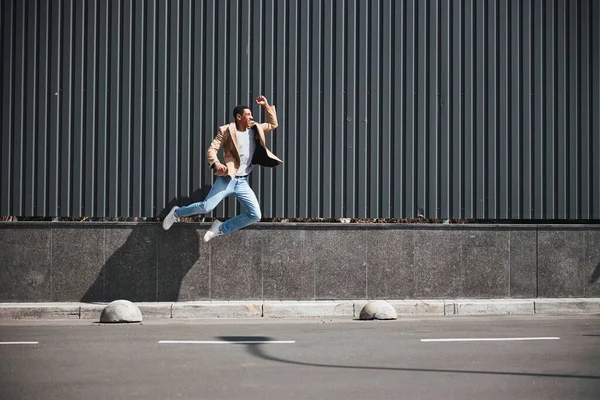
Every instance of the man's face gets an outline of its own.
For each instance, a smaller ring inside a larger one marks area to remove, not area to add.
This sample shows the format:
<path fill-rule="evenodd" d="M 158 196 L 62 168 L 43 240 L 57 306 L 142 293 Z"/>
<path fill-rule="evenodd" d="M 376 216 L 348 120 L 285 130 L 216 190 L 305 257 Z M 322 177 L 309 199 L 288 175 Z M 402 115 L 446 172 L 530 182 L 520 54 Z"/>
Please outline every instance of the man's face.
<path fill-rule="evenodd" d="M 244 109 L 242 114 L 237 114 L 237 118 L 240 124 L 245 127 L 249 127 L 251 125 L 250 124 L 253 120 L 252 112 L 248 109 Z"/>

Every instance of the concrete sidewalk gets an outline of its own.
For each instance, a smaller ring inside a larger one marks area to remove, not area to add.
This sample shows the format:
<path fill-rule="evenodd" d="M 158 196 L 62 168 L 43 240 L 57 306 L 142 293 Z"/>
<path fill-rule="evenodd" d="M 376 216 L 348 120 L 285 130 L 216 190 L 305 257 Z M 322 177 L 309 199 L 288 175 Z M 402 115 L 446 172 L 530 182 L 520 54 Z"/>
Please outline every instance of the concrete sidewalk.
<path fill-rule="evenodd" d="M 292 318 L 317 317 L 358 318 L 361 310 L 369 300 L 325 300 L 323 301 L 212 301 L 135 303 L 140 309 L 145 319 L 235 318 Z M 387 300 L 396 310 L 399 317 L 420 315 L 441 316 L 466 315 L 530 315 L 600 314 L 600 298 L 550 298 L 546 299 L 490 299 L 416 300 Z M 0 320 L 23 319 L 74 319 L 97 320 L 106 304 L 72 303 L 0 303 Z"/>

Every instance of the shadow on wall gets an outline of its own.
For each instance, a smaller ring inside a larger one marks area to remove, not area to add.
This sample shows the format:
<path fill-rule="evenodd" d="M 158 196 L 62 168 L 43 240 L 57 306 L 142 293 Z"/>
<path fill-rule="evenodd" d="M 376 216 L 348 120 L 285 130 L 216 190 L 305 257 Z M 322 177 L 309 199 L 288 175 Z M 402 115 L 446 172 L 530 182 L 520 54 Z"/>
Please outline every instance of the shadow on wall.
<path fill-rule="evenodd" d="M 589 284 L 594 284 L 600 277 L 600 262 L 595 268 L 595 269 L 590 277 L 589 282 Z"/>
<path fill-rule="evenodd" d="M 141 223 L 136 225 L 113 225 L 105 228 L 105 250 L 110 256 L 106 261 L 97 277 L 81 299 L 82 302 L 109 302 L 114 300 L 123 299 L 135 302 L 175 301 L 179 300 L 182 281 L 200 258 L 200 232 L 176 224 L 166 233 L 160 224 L 150 223 Z M 202 200 L 210 187 L 206 189 L 198 189 L 189 197 L 173 199 L 160 214 L 163 218 L 174 205 L 184 205 Z M 196 298 L 207 298 L 208 295 L 201 286 L 195 294 Z"/>

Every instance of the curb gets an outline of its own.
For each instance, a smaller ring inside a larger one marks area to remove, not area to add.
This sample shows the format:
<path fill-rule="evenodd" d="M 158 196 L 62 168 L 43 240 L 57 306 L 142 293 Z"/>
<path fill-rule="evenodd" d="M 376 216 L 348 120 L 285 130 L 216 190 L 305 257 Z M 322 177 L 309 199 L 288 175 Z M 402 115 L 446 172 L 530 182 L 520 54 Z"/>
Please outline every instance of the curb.
<path fill-rule="evenodd" d="M 207 301 L 185 302 L 143 302 L 135 303 L 140 309 L 145 319 L 207 319 L 230 318 L 239 319 L 332 317 L 358 319 L 361 310 L 370 301 L 366 300 L 324 300 L 322 301 Z M 387 300 L 400 316 L 443 316 L 500 315 L 557 315 L 580 314 L 600 314 L 600 298 L 553 298 L 551 299 L 494 299 L 490 300 L 474 299 L 434 300 Z M 99 320 L 100 315 L 106 304 L 74 303 L 0 303 L 0 320 L 37 320 L 48 319 Z"/>

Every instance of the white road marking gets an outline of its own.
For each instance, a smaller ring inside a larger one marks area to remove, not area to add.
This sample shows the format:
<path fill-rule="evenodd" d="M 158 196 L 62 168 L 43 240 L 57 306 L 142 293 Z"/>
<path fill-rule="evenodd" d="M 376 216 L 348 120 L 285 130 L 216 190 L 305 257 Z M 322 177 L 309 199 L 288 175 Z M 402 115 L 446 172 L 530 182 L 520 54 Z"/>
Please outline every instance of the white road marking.
<path fill-rule="evenodd" d="M 249 340 L 239 341 L 207 341 L 185 340 L 161 340 L 157 343 L 162 344 L 292 344 L 296 341 L 269 341 L 261 340 L 253 341 Z"/>
<path fill-rule="evenodd" d="M 40 343 L 38 342 L 26 342 L 20 341 L 22 342 L 0 342 L 0 345 L 35 345 Z"/>
<path fill-rule="evenodd" d="M 519 338 L 517 337 L 515 338 L 454 338 L 432 339 L 421 339 L 421 342 L 463 342 L 486 341 L 523 341 L 546 340 L 559 340 L 559 337 L 523 337 Z"/>

